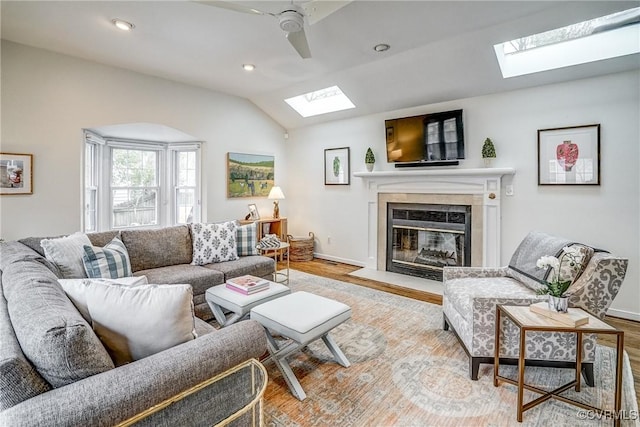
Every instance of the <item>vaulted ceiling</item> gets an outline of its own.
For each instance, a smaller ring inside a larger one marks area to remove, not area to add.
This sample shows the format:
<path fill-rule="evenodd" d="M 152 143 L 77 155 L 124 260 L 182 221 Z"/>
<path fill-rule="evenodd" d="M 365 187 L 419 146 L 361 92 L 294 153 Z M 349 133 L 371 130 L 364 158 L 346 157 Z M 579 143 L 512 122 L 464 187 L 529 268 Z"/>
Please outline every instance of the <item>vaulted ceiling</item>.
<path fill-rule="evenodd" d="M 354 1 L 317 23 L 305 28 L 313 58 L 303 60 L 288 42 L 275 17 L 248 14 L 189 1 L 3 1 L 1 5 L 1 34 L 3 39 L 247 98 L 288 129 L 321 122 L 474 96 L 640 68 L 640 56 L 635 55 L 508 79 L 502 78 L 493 50 L 494 44 L 638 6 L 636 1 Z M 355 104 L 356 109 L 303 119 L 284 102 L 284 98 L 338 84 Z M 235 1 L 239 4 L 275 14 L 287 8 L 289 1 Z M 116 30 L 111 21 L 116 17 L 133 23 L 136 29 L 127 33 Z M 390 44 L 391 49 L 380 54 L 372 48 L 380 43 Z M 241 67 L 245 62 L 257 65 L 253 72 L 246 72 Z"/>

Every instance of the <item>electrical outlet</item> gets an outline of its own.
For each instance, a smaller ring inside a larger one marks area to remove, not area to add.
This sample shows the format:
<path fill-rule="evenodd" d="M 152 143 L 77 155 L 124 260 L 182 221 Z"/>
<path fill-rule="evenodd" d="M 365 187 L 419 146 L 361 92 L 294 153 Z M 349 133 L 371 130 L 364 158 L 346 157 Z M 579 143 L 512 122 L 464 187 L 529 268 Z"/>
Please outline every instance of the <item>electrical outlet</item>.
<path fill-rule="evenodd" d="M 327 243 L 330 244 L 331 242 L 331 236 L 327 236 Z"/>
<path fill-rule="evenodd" d="M 505 190 L 505 194 L 508 196 L 513 196 L 514 194 L 514 190 L 513 185 L 507 185 Z"/>

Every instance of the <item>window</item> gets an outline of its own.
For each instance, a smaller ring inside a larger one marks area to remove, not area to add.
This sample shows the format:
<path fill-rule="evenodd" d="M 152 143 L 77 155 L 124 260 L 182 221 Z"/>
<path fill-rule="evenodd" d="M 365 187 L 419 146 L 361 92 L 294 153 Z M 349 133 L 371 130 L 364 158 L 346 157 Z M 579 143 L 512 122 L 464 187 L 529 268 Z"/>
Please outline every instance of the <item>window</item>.
<path fill-rule="evenodd" d="M 158 225 L 159 219 L 158 194 L 160 190 L 158 182 L 159 169 L 158 158 L 160 153 L 156 151 L 137 149 L 130 149 L 112 148 L 111 153 L 111 216 L 111 228 L 120 228 L 140 226 L 151 226 Z"/>
<path fill-rule="evenodd" d="M 85 232 L 93 232 L 97 231 L 97 169 L 96 146 L 95 144 L 85 143 L 85 187 L 84 210 Z"/>
<path fill-rule="evenodd" d="M 351 101 L 341 90 L 338 86 L 334 86 L 326 88 L 290 98 L 284 100 L 290 106 L 303 117 L 308 117 L 348 109 L 355 108 L 355 106 Z"/>
<path fill-rule="evenodd" d="M 193 222 L 194 214 L 197 210 L 197 175 L 197 151 L 177 151 L 175 154 L 175 162 L 176 184 L 174 188 L 176 204 L 175 205 L 176 212 L 175 213 L 176 223 L 181 224 L 189 223 Z"/>
<path fill-rule="evenodd" d="M 640 8 L 635 8 L 548 31 L 493 45 L 504 78 L 512 77 L 608 59 L 629 55 L 637 54 L 640 50 Z"/>
<path fill-rule="evenodd" d="M 184 224 L 200 220 L 200 143 L 183 143 L 175 144 L 141 141 L 132 141 L 104 139 L 87 131 L 85 146 L 85 160 L 84 229 L 88 232 L 101 231 L 113 229 L 160 227 L 177 224 Z"/>

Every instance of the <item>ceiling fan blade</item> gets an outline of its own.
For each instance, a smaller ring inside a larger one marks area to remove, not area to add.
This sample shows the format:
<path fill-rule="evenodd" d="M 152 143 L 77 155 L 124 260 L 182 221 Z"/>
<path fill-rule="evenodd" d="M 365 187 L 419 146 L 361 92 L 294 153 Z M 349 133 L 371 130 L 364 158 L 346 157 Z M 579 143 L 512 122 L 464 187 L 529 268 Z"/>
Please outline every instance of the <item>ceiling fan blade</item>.
<path fill-rule="evenodd" d="M 309 2 L 302 4 L 303 10 L 310 26 L 316 23 L 345 6 L 351 2 L 351 0 L 336 1 L 314 0 Z"/>
<path fill-rule="evenodd" d="M 287 33 L 286 37 L 290 43 L 303 59 L 311 58 L 311 54 L 304 30 L 299 30 L 301 31 Z"/>
<path fill-rule="evenodd" d="M 221 8 L 238 12 L 259 15 L 273 15 L 272 13 L 264 12 L 257 9 L 251 8 L 235 3 L 225 1 L 215 0 L 193 0 L 191 1 L 205 5 Z"/>

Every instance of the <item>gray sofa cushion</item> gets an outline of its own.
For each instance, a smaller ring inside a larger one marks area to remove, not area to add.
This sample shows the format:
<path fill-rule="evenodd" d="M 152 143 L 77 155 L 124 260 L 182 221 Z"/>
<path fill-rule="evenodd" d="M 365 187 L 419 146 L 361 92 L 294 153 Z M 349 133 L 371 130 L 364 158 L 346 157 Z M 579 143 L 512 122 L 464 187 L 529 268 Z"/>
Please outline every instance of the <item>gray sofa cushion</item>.
<path fill-rule="evenodd" d="M 218 271 L 224 274 L 224 279 L 219 283 L 223 283 L 230 278 L 237 277 L 244 275 L 251 275 L 259 277 L 263 277 L 273 274 L 275 267 L 275 262 L 273 258 L 262 256 L 245 256 L 233 261 L 229 261 L 225 262 L 208 264 L 203 266 L 208 269 Z"/>
<path fill-rule="evenodd" d="M 531 289 L 536 290 L 540 288 L 540 284 L 546 279 L 549 273 L 548 269 L 542 269 L 537 267 L 536 263 L 541 256 L 556 256 L 562 251 L 563 247 L 573 244 L 569 240 L 536 231 L 532 231 L 524 238 L 514 253 L 509 263 L 508 274 L 511 277 L 521 282 Z"/>
<path fill-rule="evenodd" d="M 14 241 L 7 242 L 0 242 L 0 270 L 4 270 L 9 265 L 15 262 L 24 261 L 34 261 L 41 264 L 55 274 L 58 278 L 62 278 L 61 272 L 56 265 L 48 260 L 42 255 L 34 251 L 29 247 L 21 243 Z"/>
<path fill-rule="evenodd" d="M 6 300 L 0 291 L 0 411 L 4 410 L 28 399 L 51 389 L 50 385 L 42 378 L 23 354 L 10 322 Z M 0 271 L 0 282 L 2 275 Z"/>
<path fill-rule="evenodd" d="M 195 317 L 195 327 L 196 333 L 198 337 L 201 337 L 205 335 L 216 331 L 216 329 L 212 326 L 203 320 L 199 318 Z"/>
<path fill-rule="evenodd" d="M 38 253 L 40 255 L 45 257 L 44 250 L 41 246 L 40 242 L 44 239 L 51 239 L 55 238 L 64 237 L 64 235 L 57 235 L 59 236 L 43 237 L 29 237 L 17 240 L 21 243 L 27 246 Z"/>
<path fill-rule="evenodd" d="M 194 266 L 186 264 L 181 264 L 147 270 L 141 270 L 136 272 L 133 276 L 138 276 L 145 275 L 149 284 L 188 284 L 192 285 L 194 297 L 197 295 L 203 295 L 209 287 L 224 283 L 224 277 L 221 272 L 210 270 L 200 266 Z"/>
<path fill-rule="evenodd" d="M 87 236 L 91 242 L 93 246 L 103 247 L 113 240 L 114 237 L 120 237 L 120 231 L 116 230 L 101 232 L 93 233 L 88 233 Z"/>
<path fill-rule="evenodd" d="M 146 230 L 125 230 L 121 232 L 121 239 L 128 250 L 133 272 L 180 264 L 190 264 L 192 260 L 192 243 L 190 231 L 188 226 L 176 226 L 166 228 Z M 150 279 L 149 283 L 154 283 Z"/>
<path fill-rule="evenodd" d="M 83 318 L 68 298 L 58 283 L 55 275 L 41 264 L 33 261 L 18 261 L 7 266 L 2 275 L 3 291 L 8 304 L 8 311 L 16 336 L 25 355 L 33 364 L 42 377 L 54 387 L 60 387 L 82 379 L 114 368 L 113 362 L 88 323 Z"/>

